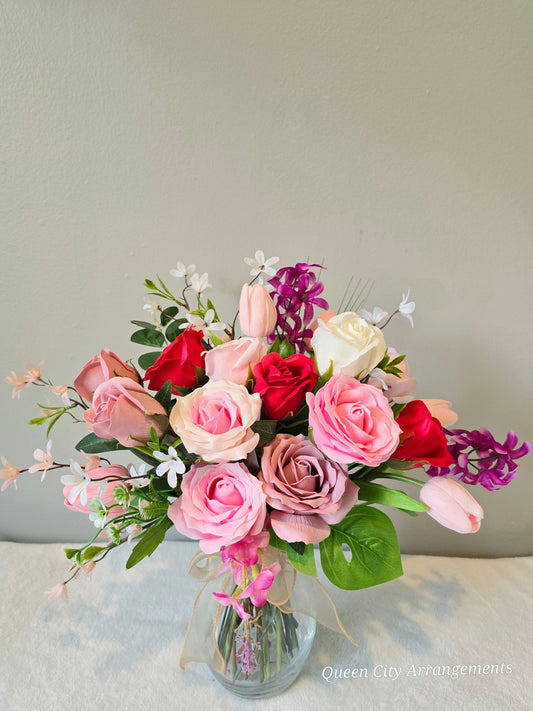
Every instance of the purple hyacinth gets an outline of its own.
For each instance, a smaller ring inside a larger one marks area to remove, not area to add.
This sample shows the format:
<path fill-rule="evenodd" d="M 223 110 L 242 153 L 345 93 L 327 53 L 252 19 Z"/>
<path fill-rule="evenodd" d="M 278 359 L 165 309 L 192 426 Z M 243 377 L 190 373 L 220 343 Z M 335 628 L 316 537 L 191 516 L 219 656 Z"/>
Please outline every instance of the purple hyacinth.
<path fill-rule="evenodd" d="M 269 282 L 272 288 L 271 294 L 278 312 L 276 332 L 282 339 L 286 337 L 296 350 L 302 352 L 306 350 L 305 339 L 311 338 L 313 333 L 308 327 L 313 319 L 315 306 L 324 309 L 328 309 L 328 302 L 320 296 L 324 289 L 323 283 L 319 281 L 312 269 L 321 267 L 316 264 L 297 263 L 294 267 L 281 268 Z M 276 334 L 270 337 L 271 342 L 275 341 Z"/>
<path fill-rule="evenodd" d="M 236 636 L 237 651 L 236 652 L 236 660 L 241 667 L 242 671 L 246 676 L 250 676 L 254 674 L 257 668 L 258 664 L 255 652 L 256 649 L 261 650 L 261 645 L 249 636 Z M 240 647 L 238 646 L 240 642 Z"/>
<path fill-rule="evenodd" d="M 530 451 L 530 445 L 527 441 L 518 447 L 518 435 L 514 432 L 509 432 L 504 443 L 498 443 L 488 430 L 481 428 L 471 431 L 461 429 L 449 430 L 443 430 L 449 438 L 448 448 L 454 459 L 455 464 L 448 467 L 440 467 L 430 466 L 427 470 L 427 474 L 431 476 L 455 476 L 461 481 L 467 484 L 479 484 L 489 490 L 496 490 L 509 483 L 514 479 L 519 465 L 514 461 L 524 456 Z"/>

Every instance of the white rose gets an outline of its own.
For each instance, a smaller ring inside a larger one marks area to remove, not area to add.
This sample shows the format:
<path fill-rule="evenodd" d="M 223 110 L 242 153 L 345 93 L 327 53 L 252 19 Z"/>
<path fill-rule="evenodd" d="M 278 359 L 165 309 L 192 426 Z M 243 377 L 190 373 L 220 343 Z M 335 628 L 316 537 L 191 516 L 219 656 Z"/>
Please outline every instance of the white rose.
<path fill-rule="evenodd" d="M 387 348 L 381 329 L 369 324 L 354 312 L 346 312 L 334 316 L 325 323 L 318 318 L 318 326 L 311 340 L 311 344 L 316 355 L 318 369 L 321 374 L 326 372 L 333 362 L 333 375 L 340 373 L 358 378 L 365 377 L 384 357 Z"/>

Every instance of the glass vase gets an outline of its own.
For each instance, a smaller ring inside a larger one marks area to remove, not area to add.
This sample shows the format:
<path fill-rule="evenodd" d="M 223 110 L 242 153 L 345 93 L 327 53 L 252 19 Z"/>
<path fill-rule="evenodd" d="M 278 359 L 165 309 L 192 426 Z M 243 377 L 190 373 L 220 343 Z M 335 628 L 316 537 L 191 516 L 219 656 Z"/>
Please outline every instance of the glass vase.
<path fill-rule="evenodd" d="M 226 607 L 217 625 L 216 636 L 218 648 L 221 656 L 221 668 L 212 670 L 215 677 L 226 689 L 239 696 L 250 698 L 265 698 L 277 695 L 284 691 L 296 680 L 302 669 L 311 649 L 316 629 L 316 620 L 299 612 L 285 612 L 279 607 L 268 602 L 261 607 L 256 608 L 252 606 L 250 619 L 241 620 L 234 608 Z"/>

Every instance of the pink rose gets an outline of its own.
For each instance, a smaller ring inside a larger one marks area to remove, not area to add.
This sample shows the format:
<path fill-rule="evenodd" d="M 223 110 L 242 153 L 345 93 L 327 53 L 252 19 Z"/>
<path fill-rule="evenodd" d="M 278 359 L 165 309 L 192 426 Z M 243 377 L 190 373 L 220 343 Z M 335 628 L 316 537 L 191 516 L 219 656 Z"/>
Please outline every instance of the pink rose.
<path fill-rule="evenodd" d="M 121 484 L 120 479 L 126 479 L 130 477 L 128 470 L 124 467 L 119 465 L 111 465 L 87 471 L 88 477 L 96 483 L 86 485 L 87 499 L 85 504 L 81 503 L 79 494 L 73 499 L 73 491 L 77 485 L 69 484 L 63 487 L 64 503 L 66 507 L 73 511 L 87 514 L 91 513 L 89 506 L 92 500 L 96 498 L 101 500 L 103 504 L 107 507 L 113 506 L 110 513 L 110 517 L 114 517 L 122 513 L 125 513 L 125 509 L 117 506 L 114 498 L 114 491 L 117 486 Z M 100 488 L 103 484 L 102 480 L 109 477 L 120 478 L 115 481 L 108 482 L 101 496 L 100 494 Z M 128 487 L 128 483 L 122 484 Z M 69 502 L 69 498 L 73 500 Z"/>
<path fill-rule="evenodd" d="M 176 403 L 170 414 L 170 424 L 175 433 L 181 438 L 188 452 L 200 455 L 206 462 L 224 462 L 242 460 L 256 447 L 260 437 L 249 428 L 260 418 L 261 400 L 259 394 L 250 395 L 244 386 L 223 380 L 221 381 L 210 381 L 204 386 L 195 390 L 188 395 L 178 398 Z"/>
<path fill-rule="evenodd" d="M 118 356 L 108 349 L 103 349 L 100 354 L 96 356 L 84 366 L 74 382 L 74 386 L 77 392 L 85 399 L 91 403 L 96 388 L 102 383 L 115 376 L 122 377 L 128 377 L 139 383 L 139 378 L 137 373 L 133 367 L 128 365 L 121 360 Z"/>
<path fill-rule="evenodd" d="M 420 491 L 420 499 L 428 508 L 427 513 L 439 523 L 444 526 L 459 533 L 474 533 L 478 531 L 484 514 L 482 508 L 466 489 L 453 479 L 436 477 L 426 482 Z"/>
<path fill-rule="evenodd" d="M 266 500 L 259 480 L 251 474 L 242 463 L 226 463 L 211 465 L 194 465 L 183 476 L 181 487 L 182 495 L 168 508 L 168 515 L 180 533 L 194 539 L 199 539 L 201 551 L 210 554 L 218 551 L 224 546 L 230 546 L 240 541 L 249 535 L 253 536 L 261 532 L 266 518 Z"/>
<path fill-rule="evenodd" d="M 218 346 L 207 352 L 205 356 L 205 366 L 206 374 L 212 381 L 225 380 L 242 385 L 246 383 L 251 369 L 266 355 L 268 348 L 265 342 L 257 338 L 245 337 L 229 341 Z"/>
<path fill-rule="evenodd" d="M 309 422 L 316 446 L 333 460 L 342 463 L 358 462 L 367 466 L 376 466 L 390 458 L 398 446 L 401 430 L 394 418 L 392 410 L 386 397 L 376 388 L 343 374 L 338 374 L 330 379 L 315 395 L 307 393 L 306 397 L 309 408 Z"/>
<path fill-rule="evenodd" d="M 316 543 L 326 539 L 330 532 L 329 525 L 340 522 L 357 501 L 359 488 L 350 480 L 345 466 L 326 459 L 307 437 L 299 435 L 278 434 L 272 442 L 264 448 L 259 476 L 269 505 L 274 509 L 271 513 L 271 523 L 276 535 L 290 542 Z"/>
<path fill-rule="evenodd" d="M 242 333 L 250 337 L 261 338 L 270 335 L 273 331 L 276 325 L 277 317 L 277 311 L 274 302 L 263 285 L 257 284 L 252 286 L 245 284 L 242 288 L 239 307 L 239 318 Z"/>
<path fill-rule="evenodd" d="M 150 439 L 150 427 L 154 427 L 160 437 L 166 431 L 168 422 L 165 410 L 161 404 L 151 396 L 136 382 L 129 378 L 115 377 L 99 385 L 94 392 L 92 407 L 84 412 L 84 418 L 90 430 L 99 437 L 105 439 L 116 439 L 125 447 L 134 447 Z"/>

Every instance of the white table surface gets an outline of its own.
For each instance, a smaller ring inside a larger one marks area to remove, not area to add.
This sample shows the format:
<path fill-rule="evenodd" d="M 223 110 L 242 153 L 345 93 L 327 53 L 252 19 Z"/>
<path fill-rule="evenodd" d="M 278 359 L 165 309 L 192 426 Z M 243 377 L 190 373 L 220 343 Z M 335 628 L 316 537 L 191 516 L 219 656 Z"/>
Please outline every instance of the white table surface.
<path fill-rule="evenodd" d="M 242 709 L 329 709 L 334 705 L 340 709 L 474 709 L 512 711 L 533 709 L 533 558 L 477 559 L 418 556 L 404 556 L 404 578 L 364 591 L 347 592 L 334 589 L 333 595 L 343 622 L 358 644 L 355 648 L 345 638 L 320 626 L 302 676 L 282 697 L 252 703 L 233 696 L 216 684 L 206 666 L 194 663 L 181 672 L 178 662 L 192 606 L 200 585 L 187 576 L 188 563 L 197 548 L 195 543 L 165 542 L 153 556 L 129 571 L 123 570 L 128 550 L 117 550 L 98 565 L 90 578 L 81 578 L 69 586 L 69 603 L 52 599 L 43 592 L 64 578 L 68 566 L 60 544 L 0 543 L 0 710 L 5 711 L 72 711 L 144 710 L 148 711 Z M 367 677 L 325 681 L 322 674 L 324 666 L 339 670 L 366 669 Z M 434 675 L 435 668 L 470 666 L 491 667 L 487 674 Z"/>

